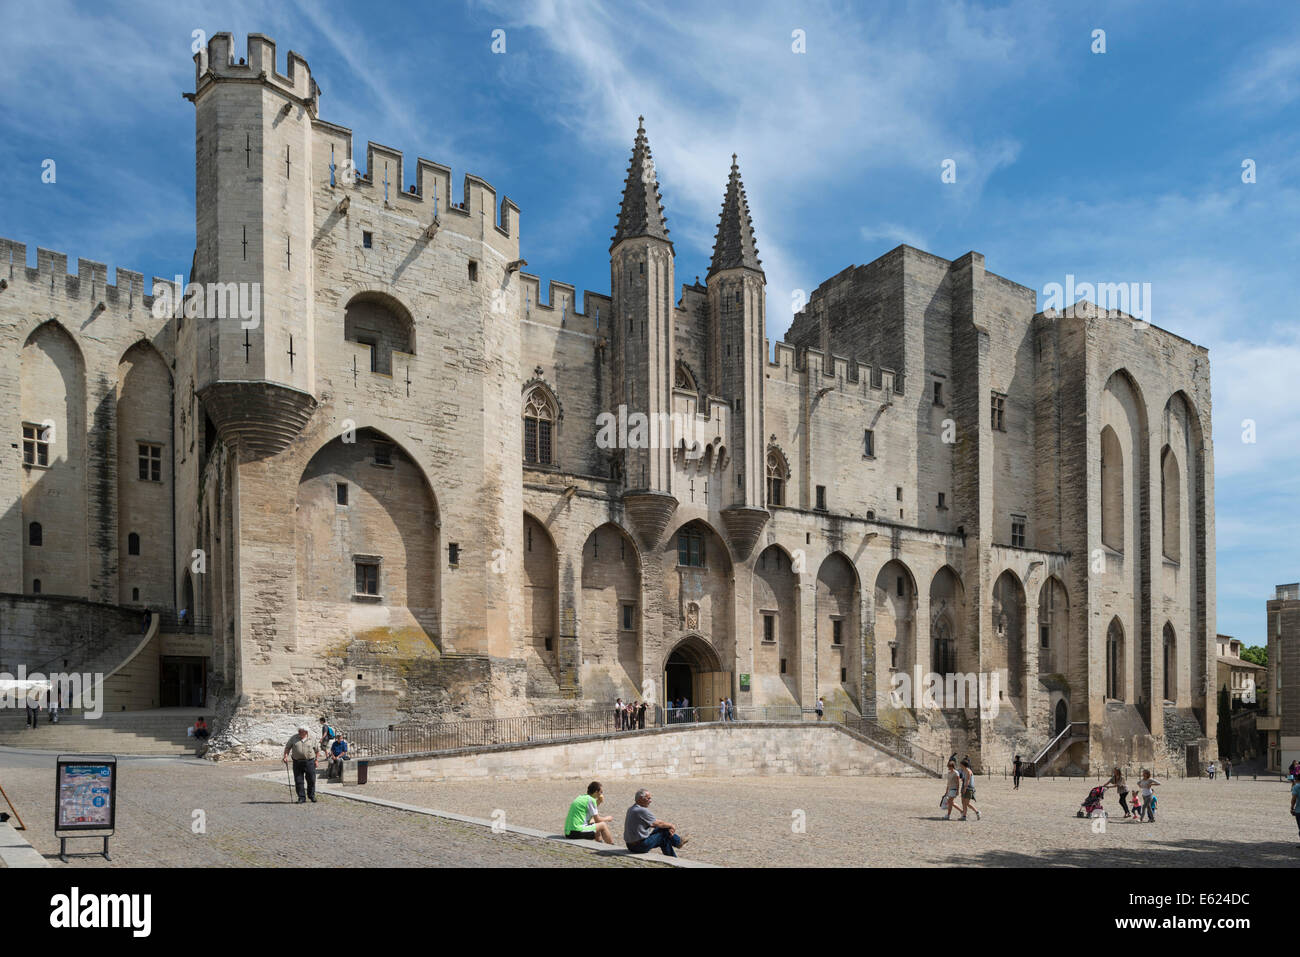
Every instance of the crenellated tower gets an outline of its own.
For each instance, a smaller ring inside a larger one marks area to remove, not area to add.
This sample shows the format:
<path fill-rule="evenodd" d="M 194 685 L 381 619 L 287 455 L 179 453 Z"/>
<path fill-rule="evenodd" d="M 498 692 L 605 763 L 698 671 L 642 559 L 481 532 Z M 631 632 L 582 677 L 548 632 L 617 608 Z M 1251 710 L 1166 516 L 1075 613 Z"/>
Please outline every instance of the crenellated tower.
<path fill-rule="evenodd" d="M 671 416 L 675 361 L 674 332 L 674 250 L 668 235 L 653 159 L 641 116 L 634 144 L 617 225 L 611 241 L 611 284 L 614 313 L 612 335 L 614 401 L 626 406 L 628 417 L 639 412 L 652 424 L 644 442 L 638 442 L 629 428 L 629 447 L 624 452 L 625 505 L 647 545 L 656 545 L 678 504 L 672 493 L 672 436 L 658 427 Z"/>
<path fill-rule="evenodd" d="M 239 449 L 241 460 L 258 459 L 279 452 L 297 435 L 317 405 L 314 389 L 312 214 L 310 170 L 312 122 L 316 115 L 318 89 L 303 58 L 290 51 L 285 76 L 277 73 L 274 42 L 260 34 L 249 34 L 247 60 L 235 61 L 230 33 L 218 33 L 195 56 L 196 86 L 191 98 L 196 110 L 196 249 L 192 281 L 205 290 L 195 329 L 196 391 L 224 439 Z"/>
<path fill-rule="evenodd" d="M 731 504 L 722 511 L 736 554 L 747 556 L 768 518 L 765 506 L 765 453 L 763 411 L 765 352 L 765 278 L 758 255 L 746 195 L 734 153 L 721 211 L 707 283 L 709 302 L 709 380 L 732 407 L 730 443 L 736 481 L 723 500 Z"/>

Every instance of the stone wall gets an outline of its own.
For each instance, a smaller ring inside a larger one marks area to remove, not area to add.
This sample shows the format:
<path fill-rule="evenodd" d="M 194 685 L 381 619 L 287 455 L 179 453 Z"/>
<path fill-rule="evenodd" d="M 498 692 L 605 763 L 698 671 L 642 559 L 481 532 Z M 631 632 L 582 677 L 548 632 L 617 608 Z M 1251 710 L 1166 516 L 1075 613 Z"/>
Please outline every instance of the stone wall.
<path fill-rule="evenodd" d="M 369 781 L 427 781 L 435 783 L 492 779 L 520 780 L 592 778 L 620 780 L 656 776 L 699 776 L 756 777 L 785 774 L 804 775 L 923 776 L 923 772 L 830 725 L 795 727 L 759 723 L 740 726 L 705 726 L 686 731 L 660 729 L 633 734 L 609 735 L 557 744 L 512 746 L 438 756 L 371 760 L 368 769 Z"/>

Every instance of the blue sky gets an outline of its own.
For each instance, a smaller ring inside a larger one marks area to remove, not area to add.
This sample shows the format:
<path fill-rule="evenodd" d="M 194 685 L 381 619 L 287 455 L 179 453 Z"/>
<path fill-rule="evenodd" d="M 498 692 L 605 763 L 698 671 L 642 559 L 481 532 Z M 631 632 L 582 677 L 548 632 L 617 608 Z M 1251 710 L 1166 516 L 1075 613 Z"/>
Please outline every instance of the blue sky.
<path fill-rule="evenodd" d="M 1300 7 L 1292 3 L 1042 3 L 600 4 L 591 2 L 390 4 L 134 2 L 129 5 L 1 0 L 0 69 L 0 235 L 56 250 L 162 276 L 188 272 L 193 246 L 193 108 L 180 94 L 193 88 L 192 31 L 261 32 L 306 57 L 322 90 L 321 117 L 354 130 L 360 168 L 368 139 L 449 165 L 456 179 L 472 171 L 518 202 L 529 272 L 607 292 L 609 243 L 638 114 L 645 115 L 683 283 L 705 273 L 731 155 L 738 152 L 768 281 L 770 338 L 785 332 L 792 295 L 904 241 L 950 259 L 978 249 L 990 270 L 1039 290 L 1073 272 L 1079 279 L 1152 283 L 1152 322 L 1210 348 L 1214 391 L 1219 631 L 1262 643 L 1265 601 L 1278 583 L 1300 580 L 1300 416 L 1296 415 L 1300 341 Z M 957 183 L 940 183 L 943 160 L 956 160 Z M 57 182 L 40 182 L 44 159 L 57 161 Z M 491 52 L 494 29 L 505 29 L 505 54 Z M 1256 422 L 1256 443 L 1241 441 L 1244 419 Z M 791 52 L 794 30 L 805 31 L 806 53 Z M 1245 159 L 1255 161 L 1257 182 L 1241 182 Z M 1091 52 L 1096 29 L 1105 30 L 1106 53 Z"/>

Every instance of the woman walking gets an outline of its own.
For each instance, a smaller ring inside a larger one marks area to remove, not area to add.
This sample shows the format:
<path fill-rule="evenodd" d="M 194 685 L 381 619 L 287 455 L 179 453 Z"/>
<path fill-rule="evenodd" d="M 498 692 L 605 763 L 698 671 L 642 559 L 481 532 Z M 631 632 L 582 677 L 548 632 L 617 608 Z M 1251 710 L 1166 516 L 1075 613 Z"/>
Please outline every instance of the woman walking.
<path fill-rule="evenodd" d="M 1154 822 L 1155 807 L 1156 801 L 1153 788 L 1161 783 L 1153 779 L 1149 771 L 1143 769 L 1139 783 L 1143 804 L 1143 809 L 1146 815 L 1146 820 L 1150 823 Z"/>
<path fill-rule="evenodd" d="M 1014 789 L 1019 789 L 1022 770 L 1022 765 L 1021 758 L 1018 754 L 1014 756 L 1013 771 L 1013 779 Z"/>
<path fill-rule="evenodd" d="M 1120 805 L 1125 818 L 1131 817 L 1126 799 L 1128 791 L 1123 773 L 1119 767 L 1115 767 L 1111 778 L 1109 784 L 1117 790 Z"/>
<path fill-rule="evenodd" d="M 954 805 L 960 794 L 962 781 L 960 773 L 956 769 L 955 759 L 950 759 L 947 763 L 947 768 L 945 785 L 946 789 L 942 804 L 947 810 L 945 820 L 950 820 Z"/>
<path fill-rule="evenodd" d="M 960 820 L 965 821 L 970 810 L 975 810 L 977 822 L 981 817 L 980 811 L 974 807 L 976 793 L 973 781 L 973 772 L 968 758 L 963 758 L 961 763 L 962 795 L 962 812 Z"/>

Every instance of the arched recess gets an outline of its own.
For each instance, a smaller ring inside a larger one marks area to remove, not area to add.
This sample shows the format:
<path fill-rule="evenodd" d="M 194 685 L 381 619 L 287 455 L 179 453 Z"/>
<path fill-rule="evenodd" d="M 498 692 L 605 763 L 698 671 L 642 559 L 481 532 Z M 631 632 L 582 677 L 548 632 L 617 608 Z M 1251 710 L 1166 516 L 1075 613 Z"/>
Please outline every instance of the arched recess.
<path fill-rule="evenodd" d="M 917 592 L 911 572 L 901 561 L 894 559 L 885 564 L 875 578 L 873 597 L 877 704 L 882 710 L 889 706 L 892 675 L 898 671 L 911 676 L 916 662 L 916 639 L 915 614 Z M 908 708 L 915 705 L 915 700 L 904 703 Z"/>
<path fill-rule="evenodd" d="M 1103 544 L 1116 551 L 1123 552 L 1125 546 L 1124 525 L 1124 468 L 1123 453 L 1114 429 L 1108 426 L 1102 429 L 1100 442 L 1101 502 L 1101 531 Z"/>
<path fill-rule="evenodd" d="M 583 546 L 581 596 L 582 687 L 587 698 L 604 701 L 637 696 L 640 692 L 642 619 L 640 558 L 634 542 L 622 528 L 613 523 L 605 523 L 591 532 Z"/>
<path fill-rule="evenodd" d="M 1038 598 L 1038 672 L 1043 675 L 1052 674 L 1068 675 L 1070 668 L 1069 602 L 1067 589 L 1061 580 L 1054 575 L 1048 577 L 1041 586 Z"/>
<path fill-rule="evenodd" d="M 1177 456 L 1170 446 L 1166 445 L 1161 453 L 1162 547 L 1164 557 L 1174 562 L 1179 562 L 1181 558 L 1182 514 L 1181 473 Z"/>
<path fill-rule="evenodd" d="M 799 621 L 797 595 L 797 578 L 790 555 L 779 545 L 773 544 L 764 549 L 756 561 L 753 582 L 753 633 L 755 637 L 755 653 L 756 703 L 801 703 L 800 678 L 802 671 L 799 649 Z"/>
<path fill-rule="evenodd" d="M 525 635 L 530 695 L 543 696 L 558 693 L 559 670 L 556 637 L 558 630 L 558 550 L 550 533 L 538 519 L 525 512 L 523 518 L 524 564 L 525 579 L 524 600 Z M 557 686 L 554 690 L 548 687 L 552 682 Z M 545 680 L 548 673 L 552 681 Z M 545 672 L 538 670 L 539 665 Z"/>
<path fill-rule="evenodd" d="M 39 326 L 25 339 L 20 358 L 20 407 L 23 450 L 21 480 L 22 528 L 39 521 L 44 531 L 45 545 L 35 548 L 25 544 L 22 554 L 24 587 L 31 587 L 32 579 L 41 579 L 41 593 L 88 597 L 88 552 L 86 382 L 85 362 L 75 338 L 56 320 L 50 319 Z"/>
<path fill-rule="evenodd" d="M 833 711 L 849 707 L 862 710 L 861 592 L 858 574 L 852 563 L 842 552 L 834 551 L 825 558 L 818 569 L 815 592 L 815 627 L 817 674 L 816 690 L 826 701 L 827 708 Z"/>
<path fill-rule="evenodd" d="M 370 347 L 370 371 L 387 375 L 393 375 L 393 353 L 415 355 L 415 325 L 409 310 L 393 296 L 378 291 L 367 291 L 354 296 L 345 307 L 344 322 L 344 335 L 346 340 Z"/>
<path fill-rule="evenodd" d="M 965 632 L 966 608 L 964 589 L 959 576 L 951 566 L 945 565 L 934 576 L 930 585 L 929 607 L 930 617 L 930 671 L 942 675 L 977 672 L 977 652 Z M 957 707 L 959 702 L 945 702 L 944 707 Z"/>
<path fill-rule="evenodd" d="M 1127 651 L 1124 628 L 1119 618 L 1115 617 L 1109 623 L 1106 635 L 1105 658 L 1105 672 L 1106 676 L 1105 697 L 1113 700 L 1128 701 L 1129 691 Z"/>
<path fill-rule="evenodd" d="M 157 517 L 171 514 L 173 474 L 172 409 L 172 376 L 165 360 L 151 343 L 142 339 L 126 350 L 118 362 L 115 396 L 117 477 L 118 566 L 118 601 L 127 602 L 138 588 L 140 604 L 165 608 L 170 601 L 172 585 L 172 540 L 168 523 L 160 523 Z M 138 533 L 138 548 L 133 555 L 128 537 Z M 207 598 L 207 577 L 203 578 L 203 598 Z M 209 601 L 204 601 L 203 614 L 210 613 Z M 153 457 L 157 454 L 158 470 L 154 471 Z M 209 575 L 214 555 L 209 554 Z"/>
<path fill-rule="evenodd" d="M 422 467 L 396 442 L 376 429 L 362 428 L 350 442 L 338 437 L 324 444 L 307 463 L 297 489 L 295 518 L 300 637 L 334 638 L 343 635 L 371 640 L 396 641 L 403 656 L 431 654 L 440 641 L 440 571 L 442 566 L 437 502 Z"/>
<path fill-rule="evenodd" d="M 1160 691 L 1152 683 L 1154 660 L 1152 650 L 1155 626 L 1152 622 L 1150 592 L 1155 582 L 1144 583 L 1155 549 L 1159 549 L 1158 528 L 1159 518 L 1158 503 L 1151 503 L 1151 471 L 1147 406 L 1137 382 L 1125 369 L 1118 369 L 1107 380 L 1100 402 L 1101 427 L 1112 429 L 1123 455 L 1122 482 L 1124 556 L 1118 560 L 1111 556 L 1106 563 L 1104 615 L 1114 615 L 1124 622 L 1127 666 L 1124 699 L 1139 706 L 1145 721 L 1150 721 L 1149 709 L 1153 695 Z"/>
<path fill-rule="evenodd" d="M 1180 389 L 1166 402 L 1164 426 L 1171 453 L 1176 456 L 1181 491 L 1178 521 L 1180 546 L 1178 569 L 1164 568 L 1164 599 L 1176 608 L 1186 609 L 1186 619 L 1174 618 L 1175 628 L 1186 646 L 1180 659 L 1185 674 L 1180 676 L 1180 707 L 1203 706 L 1205 689 L 1213 689 L 1216 683 L 1206 681 L 1208 642 L 1214 639 L 1208 625 L 1207 557 L 1206 445 L 1200 417 L 1190 396 Z"/>
<path fill-rule="evenodd" d="M 992 668 L 1006 671 L 1006 696 L 1023 706 L 1025 693 L 1027 662 L 1025 634 L 1026 620 L 1026 598 L 1023 586 L 1017 575 L 1009 569 L 999 576 L 993 588 L 991 657 Z"/>
<path fill-rule="evenodd" d="M 711 646 L 719 661 L 725 663 L 728 673 L 735 660 L 734 642 L 733 569 L 728 549 L 723 539 L 708 523 L 697 519 L 685 523 L 666 536 L 659 550 L 664 584 L 664 634 L 667 641 L 688 634 L 700 635 Z"/>
<path fill-rule="evenodd" d="M 1177 705 L 1181 703 L 1179 699 L 1179 683 L 1178 654 L 1176 633 L 1171 622 L 1167 621 L 1164 626 L 1162 636 L 1162 672 L 1163 696 L 1164 700 Z"/>

